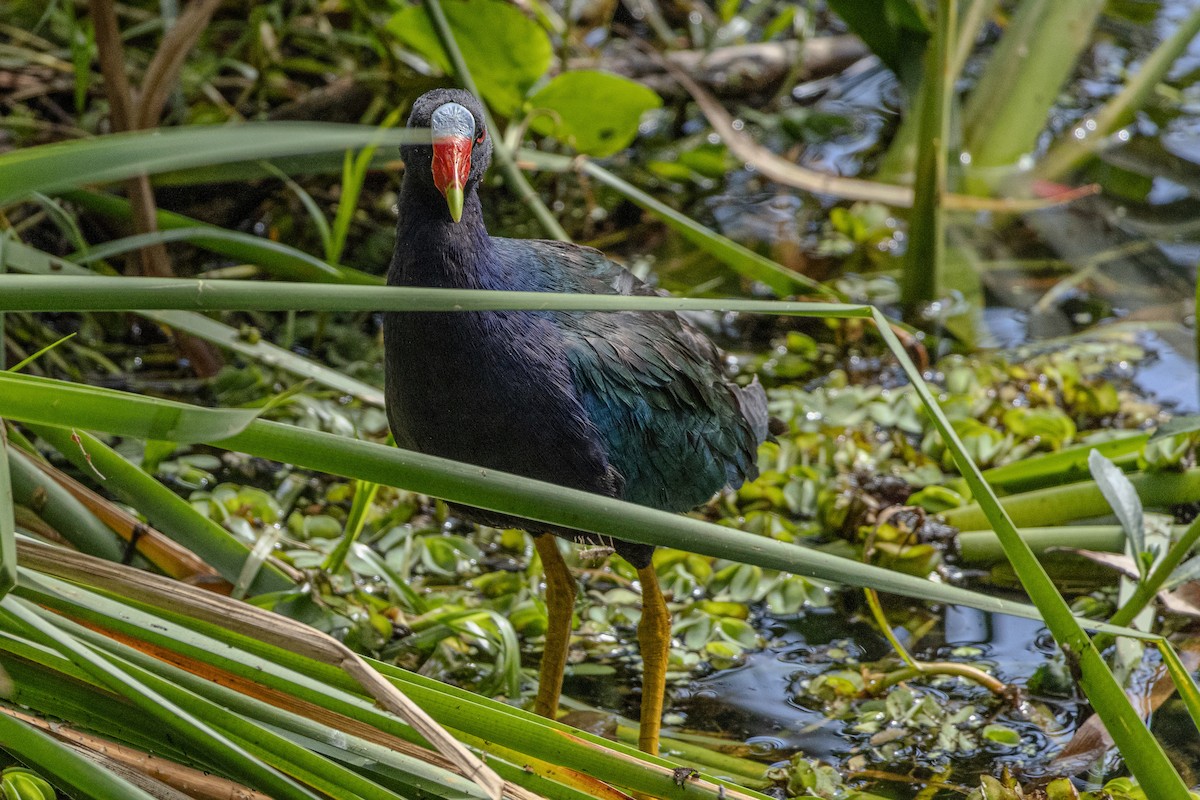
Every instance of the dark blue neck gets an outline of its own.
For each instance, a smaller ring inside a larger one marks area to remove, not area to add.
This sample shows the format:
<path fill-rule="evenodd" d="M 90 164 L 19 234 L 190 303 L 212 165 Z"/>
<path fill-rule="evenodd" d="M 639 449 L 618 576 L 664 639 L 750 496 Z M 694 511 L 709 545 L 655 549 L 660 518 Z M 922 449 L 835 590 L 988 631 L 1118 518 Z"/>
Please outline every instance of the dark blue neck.
<path fill-rule="evenodd" d="M 397 240 L 387 283 L 393 285 L 424 286 L 454 288 L 483 288 L 494 257 L 491 240 L 485 226 L 478 194 L 472 185 L 466 193 L 462 217 L 456 224 L 451 218 L 445 200 L 434 188 L 406 176 L 402 184 L 398 205 Z"/>

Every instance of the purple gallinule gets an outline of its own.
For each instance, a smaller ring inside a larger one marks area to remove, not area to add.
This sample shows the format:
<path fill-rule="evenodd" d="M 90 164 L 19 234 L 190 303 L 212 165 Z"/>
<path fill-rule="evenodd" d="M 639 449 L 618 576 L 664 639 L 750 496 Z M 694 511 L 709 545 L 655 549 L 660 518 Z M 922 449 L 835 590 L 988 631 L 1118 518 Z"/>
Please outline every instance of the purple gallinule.
<path fill-rule="evenodd" d="M 723 487 L 756 477 L 756 449 L 768 434 L 766 395 L 757 382 L 741 388 L 726 377 L 719 351 L 706 337 L 675 313 L 494 311 L 387 313 L 384 324 L 387 412 L 399 446 L 669 511 L 690 511 Z M 655 292 L 597 250 L 559 242 L 490 237 L 485 227 L 477 189 L 490 161 L 492 147 L 478 100 L 463 90 L 433 90 L 416 100 L 407 125 L 431 131 L 431 142 L 401 147 L 406 167 L 400 192 L 397 242 L 387 281 L 390 285 L 521 291 L 649 295 Z M 553 537 L 595 543 L 596 536 L 475 509 L 462 509 L 465 518 L 493 526 L 530 528 L 544 567 L 549 618 L 535 710 L 544 716 L 556 716 L 577 588 Z M 657 753 L 670 637 L 670 618 L 650 559 L 654 547 L 617 540 L 605 542 L 637 569 L 644 607 L 637 633 L 644 665 L 639 745 L 646 752 Z"/>

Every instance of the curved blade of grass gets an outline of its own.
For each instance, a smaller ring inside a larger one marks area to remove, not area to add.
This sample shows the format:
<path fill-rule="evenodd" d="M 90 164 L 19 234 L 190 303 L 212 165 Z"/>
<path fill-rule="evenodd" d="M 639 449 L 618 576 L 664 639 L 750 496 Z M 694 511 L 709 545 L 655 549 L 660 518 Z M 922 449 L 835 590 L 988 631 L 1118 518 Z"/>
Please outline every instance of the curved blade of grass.
<path fill-rule="evenodd" d="M 59 627 L 60 620 L 55 620 L 51 614 L 26 601 L 10 595 L 0 602 L 0 606 L 10 616 L 41 639 L 46 641 L 80 668 L 129 701 L 150 716 L 187 739 L 196 750 L 228 770 L 231 775 L 282 800 L 319 800 L 318 796 L 276 772 L 222 733 L 203 722 L 186 709 L 174 703 L 119 668 Z"/>
<path fill-rule="evenodd" d="M 278 368 L 356 397 L 366 403 L 381 407 L 384 401 L 382 392 L 378 389 L 264 340 L 254 341 L 232 327 L 195 312 L 173 310 L 143 311 L 143 316 L 233 350 L 265 365 Z M 95 273 L 73 263 L 56 258 L 21 243 L 9 240 L 3 251 L 8 266 L 20 272 L 41 275 L 67 275 L 89 278 L 98 277 Z M 76 291 L 80 291 L 79 284 L 71 282 Z"/>
<path fill-rule="evenodd" d="M 376 143 L 397 146 L 408 141 L 421 141 L 423 132 L 406 129 L 383 131 L 367 126 L 288 122 L 259 122 L 233 126 L 176 128 L 115 134 L 84 140 L 54 143 L 16 150 L 0 155 L 0 206 L 19 200 L 36 191 L 49 194 L 74 189 L 84 184 L 113 182 L 148 173 L 212 164 L 363 147 Z"/>
<path fill-rule="evenodd" d="M 292 280 L 306 280 L 369 285 L 383 284 L 383 278 L 340 264 L 331 265 L 321 260 L 319 269 L 310 263 L 313 257 L 288 245 L 253 236 L 253 243 L 241 239 L 201 238 L 190 241 L 198 247 L 244 262 L 256 264 L 272 276 Z M 61 192 L 61 197 L 91 211 L 113 219 L 128 221 L 132 217 L 128 202 L 118 196 L 84 190 Z M 157 228 L 162 231 L 186 228 L 197 228 L 208 231 L 228 231 L 174 212 L 158 210 L 156 216 Z"/>
<path fill-rule="evenodd" d="M 76 420 L 88 420 L 89 424 L 98 423 L 98 430 L 115 423 L 126 429 L 141 431 L 127 434 L 140 438 L 173 441 L 182 443 L 203 441 L 235 434 L 243 429 L 262 412 L 258 409 L 216 409 L 182 405 L 178 407 L 166 407 L 157 399 L 125 392 L 113 392 L 124 400 L 120 405 L 95 406 L 93 401 L 96 396 L 90 387 L 58 381 L 47 383 L 45 378 L 9 373 L 0 373 L 0 389 L 14 405 L 21 403 L 23 398 L 44 397 L 47 386 L 53 386 L 57 393 L 54 402 L 57 407 L 54 419 L 62 420 L 69 413 Z M 92 416 L 103 408 L 118 415 L 123 419 L 104 422 Z M 26 413 L 36 422 L 39 413 L 29 408 Z"/>
<path fill-rule="evenodd" d="M 989 611 L 1039 618 L 1032 607 L 833 556 L 794 544 L 775 541 L 698 520 L 583 492 L 421 454 L 259 419 L 235 436 L 208 442 L 217 446 L 310 469 L 396 486 L 456 502 L 570 528 L 591 531 L 638 543 L 668 546 L 835 582 L 863 585 L 916 598 L 967 605 Z M 71 424 L 71 415 L 58 416 L 49 400 L 56 392 L 52 386 L 36 393 L 24 392 L 19 402 L 10 400 L 0 375 L 0 414 L 16 420 L 60 427 Z M 120 421 L 123 415 L 109 407 L 122 405 L 121 393 L 81 386 L 80 390 L 93 392 L 93 419 L 107 421 L 96 429 L 115 435 L 132 435 Z"/>
<path fill-rule="evenodd" d="M 317 230 L 327 257 L 332 254 L 332 237 L 329 224 L 320 206 L 307 190 L 286 174 L 268 162 L 264 162 L 263 167 L 270 173 L 283 182 L 288 189 L 298 199 L 305 210 L 312 224 Z M 331 262 L 337 258 L 330 258 Z"/>
<path fill-rule="evenodd" d="M 290 176 L 311 175 L 325 175 L 334 176 L 340 173 L 344 162 L 344 153 L 338 150 L 294 156 L 273 157 L 269 162 L 260 159 L 226 164 L 213 164 L 163 172 L 152 176 L 151 182 L 154 187 L 184 187 L 225 183 L 242 183 L 278 177 L 278 171 Z M 386 152 L 376 154 L 371 163 L 371 169 L 396 174 L 402 173 L 404 165 L 397 150 L 389 148 Z"/>
<path fill-rule="evenodd" d="M 51 426 L 33 424 L 31 429 L 61 453 L 85 474 L 100 474 L 103 487 L 124 502 L 137 508 L 157 528 L 197 555 L 214 568 L 230 583 L 236 583 L 244 565 L 251 555 L 250 548 L 218 524 L 203 515 L 167 487 L 86 432 Z M 269 562 L 259 569 L 251 586 L 254 592 L 277 591 L 294 587 L 294 582 L 277 566 Z"/>
<path fill-rule="evenodd" d="M 1030 548 L 1020 536 L 1014 524 L 970 457 L 919 371 L 908 357 L 884 315 L 876 309 L 874 317 L 878 331 L 900 363 L 951 454 L 959 470 L 998 536 L 1010 563 L 1069 662 L 1079 665 L 1080 684 L 1147 796 L 1185 800 L 1189 797 L 1188 790 L 1158 741 L 1150 732 L 1112 673 L 1096 645 L 1084 630 Z"/>
<path fill-rule="evenodd" d="M 619 192 L 640 207 L 652 213 L 691 243 L 708 253 L 747 279 L 760 281 L 782 298 L 803 290 L 836 300 L 838 296 L 835 292 L 817 281 L 787 268 L 713 231 L 641 190 L 587 158 L 581 156 L 576 158 L 530 150 L 521 150 L 518 155 L 520 161 L 539 169 L 561 172 L 579 171 Z"/>
<path fill-rule="evenodd" d="M 72 796 L 92 800 L 157 800 L 136 785 L 109 772 L 71 747 L 5 714 L 0 714 L 0 739 L 3 749 L 51 780 L 56 787 L 70 792 Z"/>
<path fill-rule="evenodd" d="M 5 425 L 0 419 L 0 597 L 7 594 L 16 584 L 15 518 L 14 507 L 14 489 L 11 479 L 9 463 L 10 454 L 16 452 L 9 449 Z"/>
<path fill-rule="evenodd" d="M 249 234 L 218 228 L 214 226 L 190 226 L 155 231 L 112 240 L 100 245 L 89 247 L 86 253 L 74 253 L 65 259 L 80 265 L 112 257 L 151 245 L 177 242 L 200 243 L 222 242 L 237 245 L 242 252 L 270 251 L 275 255 L 286 254 L 292 262 L 302 264 L 305 269 L 297 270 L 292 277 L 297 280 L 316 282 L 339 282 L 343 274 L 326 262 L 283 244 Z"/>

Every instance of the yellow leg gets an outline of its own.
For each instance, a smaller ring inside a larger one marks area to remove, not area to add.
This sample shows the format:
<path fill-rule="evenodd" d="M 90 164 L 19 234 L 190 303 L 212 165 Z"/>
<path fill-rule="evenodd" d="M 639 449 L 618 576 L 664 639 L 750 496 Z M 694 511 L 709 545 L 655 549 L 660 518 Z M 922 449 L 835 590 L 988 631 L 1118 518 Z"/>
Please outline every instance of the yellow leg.
<path fill-rule="evenodd" d="M 534 544 L 540 556 L 546 582 L 546 601 L 548 616 L 548 624 L 539 675 L 539 685 L 535 705 L 535 713 L 551 719 L 556 719 L 569 647 L 572 619 L 577 589 L 577 585 L 559 551 L 556 539 L 551 533 L 534 536 Z"/>
<path fill-rule="evenodd" d="M 656 574 L 651 565 L 637 569 L 642 589 L 642 615 L 638 630 L 639 643 L 644 666 L 639 738 L 639 748 L 644 752 L 654 755 L 658 754 L 660 733 L 664 699 L 666 671 L 670 648 L 671 620 Z"/>

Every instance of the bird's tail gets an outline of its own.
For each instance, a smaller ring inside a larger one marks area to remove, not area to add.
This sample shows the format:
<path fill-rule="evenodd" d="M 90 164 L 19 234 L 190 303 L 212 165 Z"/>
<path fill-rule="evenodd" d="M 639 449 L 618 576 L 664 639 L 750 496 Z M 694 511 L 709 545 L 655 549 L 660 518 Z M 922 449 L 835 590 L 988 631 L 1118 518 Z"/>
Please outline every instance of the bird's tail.
<path fill-rule="evenodd" d="M 766 440 L 773 432 L 767 404 L 767 396 L 764 388 L 756 377 L 746 386 L 737 388 L 735 396 L 741 413 L 753 432 L 756 446 Z"/>

